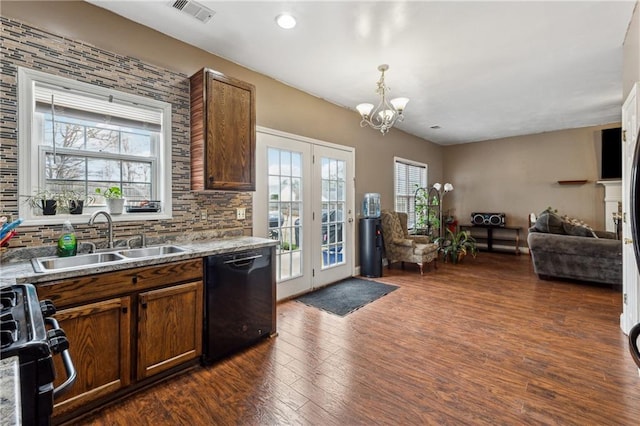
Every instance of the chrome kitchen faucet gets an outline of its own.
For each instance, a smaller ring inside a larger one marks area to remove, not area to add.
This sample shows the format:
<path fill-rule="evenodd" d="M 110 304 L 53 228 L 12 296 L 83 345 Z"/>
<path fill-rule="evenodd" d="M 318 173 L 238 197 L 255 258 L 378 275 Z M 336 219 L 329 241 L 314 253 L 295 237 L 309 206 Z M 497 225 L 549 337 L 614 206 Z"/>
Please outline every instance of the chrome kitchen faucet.
<path fill-rule="evenodd" d="M 96 217 L 101 214 L 104 215 L 108 223 L 108 248 L 114 248 L 113 235 L 113 223 L 111 215 L 107 211 L 100 210 L 93 213 L 90 218 L 88 222 L 89 225 L 93 225 Z"/>

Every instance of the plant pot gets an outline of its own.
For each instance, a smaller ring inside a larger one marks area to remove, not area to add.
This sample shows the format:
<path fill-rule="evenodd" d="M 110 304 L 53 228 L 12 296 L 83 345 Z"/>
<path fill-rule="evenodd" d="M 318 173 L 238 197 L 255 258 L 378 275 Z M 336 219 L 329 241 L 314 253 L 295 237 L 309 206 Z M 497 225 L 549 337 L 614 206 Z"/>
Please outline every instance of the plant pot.
<path fill-rule="evenodd" d="M 83 212 L 83 208 L 84 200 L 69 200 L 68 203 L 69 213 L 72 214 L 82 214 Z"/>
<path fill-rule="evenodd" d="M 49 199 L 45 200 L 40 200 L 43 213 L 43 215 L 55 215 L 57 210 L 57 201 L 52 199 Z"/>
<path fill-rule="evenodd" d="M 113 215 L 117 215 L 122 214 L 125 200 L 122 198 L 117 199 L 111 198 L 107 198 L 106 201 L 107 208 L 110 214 Z"/>

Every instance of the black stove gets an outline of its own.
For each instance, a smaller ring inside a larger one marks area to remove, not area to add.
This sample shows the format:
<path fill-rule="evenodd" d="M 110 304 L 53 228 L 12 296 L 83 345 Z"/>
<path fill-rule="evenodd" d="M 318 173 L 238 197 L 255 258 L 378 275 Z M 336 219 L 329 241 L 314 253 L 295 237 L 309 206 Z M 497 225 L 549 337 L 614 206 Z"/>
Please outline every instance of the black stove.
<path fill-rule="evenodd" d="M 53 398 L 68 389 L 75 380 L 76 374 L 68 351 L 69 343 L 64 332 L 59 326 L 56 320 L 51 317 L 55 312 L 55 308 L 51 301 L 39 301 L 35 287 L 30 284 L 16 284 L 0 288 L 0 354 L 3 359 L 15 356 L 19 358 L 20 372 L 20 400 L 23 425 L 49 425 L 53 407 Z M 53 385 L 55 374 L 53 355 L 61 354 L 67 375 L 67 380 L 56 389 Z"/>

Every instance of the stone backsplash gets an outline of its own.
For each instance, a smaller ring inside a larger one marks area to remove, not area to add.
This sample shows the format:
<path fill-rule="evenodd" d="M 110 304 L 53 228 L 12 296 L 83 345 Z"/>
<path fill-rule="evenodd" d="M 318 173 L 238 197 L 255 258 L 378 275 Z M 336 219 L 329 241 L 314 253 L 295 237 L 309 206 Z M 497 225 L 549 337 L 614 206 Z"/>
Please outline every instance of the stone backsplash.
<path fill-rule="evenodd" d="M 0 17 L 1 94 L 0 125 L 0 183 L 2 190 L 0 196 L 0 216 L 9 215 L 14 219 L 18 217 L 18 183 L 17 70 L 20 66 L 89 83 L 167 102 L 172 105 L 172 161 L 173 219 L 167 220 L 114 222 L 114 235 L 121 240 L 143 232 L 150 238 L 174 237 L 186 234 L 218 236 L 250 235 L 252 226 L 251 192 L 190 192 L 189 87 L 189 76 L 155 66 L 130 57 L 119 55 L 82 42 L 55 35 L 18 21 Z M 10 241 L 9 248 L 41 246 L 56 243 L 61 225 L 19 226 L 17 235 Z M 80 241 L 104 240 L 104 226 L 79 225 L 73 225 Z M 235 217 L 235 207 L 246 207 L 246 220 L 238 221 Z M 207 220 L 201 219 L 201 210 L 207 210 Z"/>

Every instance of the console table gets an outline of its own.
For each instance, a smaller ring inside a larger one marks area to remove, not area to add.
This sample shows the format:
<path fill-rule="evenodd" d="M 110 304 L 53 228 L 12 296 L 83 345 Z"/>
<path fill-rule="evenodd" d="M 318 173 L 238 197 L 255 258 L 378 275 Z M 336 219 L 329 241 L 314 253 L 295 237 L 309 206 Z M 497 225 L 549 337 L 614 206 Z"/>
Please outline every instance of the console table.
<path fill-rule="evenodd" d="M 476 241 L 479 249 L 483 248 L 489 251 L 505 251 L 504 245 L 507 246 L 508 251 L 513 251 L 516 255 L 520 255 L 520 237 L 521 227 L 512 227 L 508 226 L 500 227 L 480 225 L 460 225 L 460 231 L 470 231 L 471 235 Z M 497 244 L 502 247 L 493 247 Z"/>

